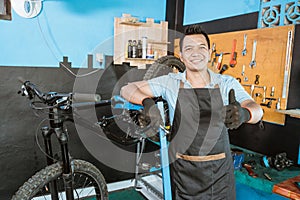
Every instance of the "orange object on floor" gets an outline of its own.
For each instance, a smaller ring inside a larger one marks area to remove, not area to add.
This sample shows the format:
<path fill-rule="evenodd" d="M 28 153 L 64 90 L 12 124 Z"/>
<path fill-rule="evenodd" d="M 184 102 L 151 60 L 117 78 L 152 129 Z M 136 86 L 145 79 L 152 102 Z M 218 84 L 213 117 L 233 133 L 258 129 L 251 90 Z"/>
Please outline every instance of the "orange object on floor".
<path fill-rule="evenodd" d="M 296 177 L 291 178 L 284 181 L 275 185 L 274 184 L 273 191 L 275 193 L 281 195 L 288 198 L 296 200 L 300 200 L 300 190 L 295 184 L 295 182 L 300 182 L 300 176 L 296 176 Z"/>

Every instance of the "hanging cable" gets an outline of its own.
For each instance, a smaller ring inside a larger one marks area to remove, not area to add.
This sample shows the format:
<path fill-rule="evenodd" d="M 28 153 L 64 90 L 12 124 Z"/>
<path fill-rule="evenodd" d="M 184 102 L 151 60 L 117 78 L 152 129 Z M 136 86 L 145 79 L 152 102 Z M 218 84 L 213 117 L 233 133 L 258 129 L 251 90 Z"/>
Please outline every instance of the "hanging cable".
<path fill-rule="evenodd" d="M 37 21 L 39 29 L 41 33 L 43 39 L 51 53 L 57 61 L 58 62 L 60 63 L 62 67 L 66 69 L 70 74 L 77 78 L 88 76 L 92 74 L 96 73 L 102 69 L 102 68 L 97 69 L 93 71 L 83 74 L 77 75 L 79 74 L 76 74 L 61 62 L 59 60 L 50 46 L 41 27 L 40 20 L 39 22 L 39 17 L 37 17 Z"/>

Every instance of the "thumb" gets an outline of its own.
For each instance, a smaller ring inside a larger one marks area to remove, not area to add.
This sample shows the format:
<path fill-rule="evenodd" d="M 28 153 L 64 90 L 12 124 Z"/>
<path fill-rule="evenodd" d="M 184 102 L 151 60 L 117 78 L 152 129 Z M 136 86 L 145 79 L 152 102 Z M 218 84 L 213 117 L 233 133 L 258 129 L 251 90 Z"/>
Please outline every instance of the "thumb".
<path fill-rule="evenodd" d="M 229 104 L 235 103 L 236 102 L 234 89 L 231 89 L 229 92 Z"/>

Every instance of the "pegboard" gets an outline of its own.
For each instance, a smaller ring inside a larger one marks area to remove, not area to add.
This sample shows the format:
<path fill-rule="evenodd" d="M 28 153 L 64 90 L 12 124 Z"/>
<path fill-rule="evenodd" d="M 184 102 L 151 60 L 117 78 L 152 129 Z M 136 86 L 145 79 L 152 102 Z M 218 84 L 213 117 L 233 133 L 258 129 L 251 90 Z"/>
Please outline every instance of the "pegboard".
<path fill-rule="evenodd" d="M 293 42 L 295 25 L 288 25 L 269 28 L 257 29 L 224 33 L 214 34 L 209 34 L 212 51 L 212 55 L 207 67 L 215 72 L 230 75 L 238 79 L 245 89 L 253 98 L 257 103 L 261 105 L 264 111 L 263 121 L 283 125 L 285 124 L 285 116 L 284 112 L 278 112 L 286 109 L 287 105 L 290 74 L 290 69 L 292 61 Z M 250 66 L 252 59 L 254 41 L 256 41 L 256 49 L 255 56 L 256 66 Z M 174 54 L 178 56 L 179 54 L 179 39 L 174 40 Z M 230 63 L 232 55 L 236 56 L 236 62 L 231 62 L 234 67 L 230 67 Z M 220 64 L 220 69 L 217 67 L 220 56 L 218 55 L 223 53 L 222 60 Z M 241 54 L 245 45 L 246 49 L 246 55 Z M 232 54 L 234 43 L 236 47 L 235 51 L 236 55 Z M 223 67 L 228 70 L 222 71 Z M 214 45 L 216 49 L 212 49 Z M 257 74 L 259 77 L 257 80 Z"/>
<path fill-rule="evenodd" d="M 294 31 L 294 25 L 285 26 L 250 30 L 216 34 L 209 35 L 212 46 L 215 45 L 215 50 L 212 54 L 209 68 L 215 72 L 230 75 L 238 79 L 245 89 L 253 98 L 257 103 L 261 105 L 264 111 L 263 121 L 284 125 L 285 121 L 285 115 L 281 113 L 277 112 L 277 110 L 285 110 L 287 106 L 290 72 L 292 58 Z M 236 63 L 231 61 L 234 43 L 235 40 L 236 44 Z M 224 53 L 220 68 L 217 67 L 220 56 L 217 55 L 222 53 Z M 243 53 L 244 47 L 246 47 L 246 53 L 244 56 Z M 256 61 L 256 65 L 253 65 L 252 59 Z M 256 42 L 256 52 L 253 50 Z M 233 66 L 229 66 L 231 62 Z"/>

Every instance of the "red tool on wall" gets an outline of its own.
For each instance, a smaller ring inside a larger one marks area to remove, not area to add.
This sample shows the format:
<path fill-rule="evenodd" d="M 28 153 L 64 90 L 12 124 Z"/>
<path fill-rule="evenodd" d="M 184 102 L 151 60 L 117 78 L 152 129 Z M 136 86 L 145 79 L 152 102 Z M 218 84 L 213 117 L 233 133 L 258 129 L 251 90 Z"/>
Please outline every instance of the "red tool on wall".
<path fill-rule="evenodd" d="M 216 67 L 219 71 L 220 70 L 222 65 L 223 55 L 231 54 L 229 53 L 225 53 L 221 52 L 220 54 L 215 53 L 217 54 L 214 55 L 219 56 L 218 61 Z"/>
<path fill-rule="evenodd" d="M 235 38 L 233 41 L 233 45 L 231 54 L 230 63 L 229 61 L 230 67 L 235 67 L 236 63 L 237 65 L 236 57 L 237 59 L 236 45 L 237 41 Z"/>

